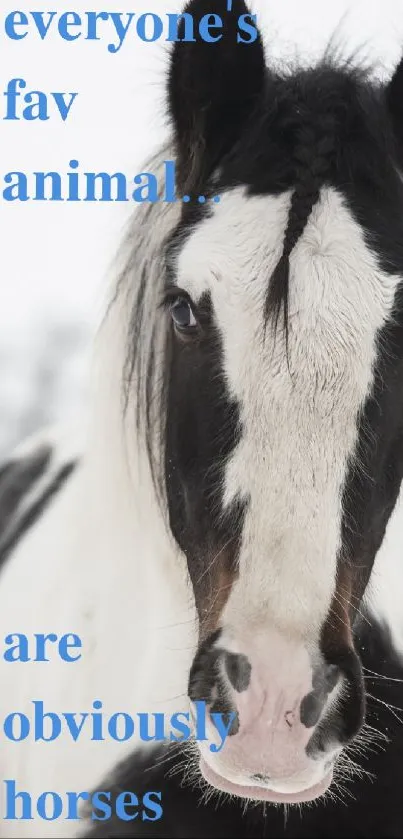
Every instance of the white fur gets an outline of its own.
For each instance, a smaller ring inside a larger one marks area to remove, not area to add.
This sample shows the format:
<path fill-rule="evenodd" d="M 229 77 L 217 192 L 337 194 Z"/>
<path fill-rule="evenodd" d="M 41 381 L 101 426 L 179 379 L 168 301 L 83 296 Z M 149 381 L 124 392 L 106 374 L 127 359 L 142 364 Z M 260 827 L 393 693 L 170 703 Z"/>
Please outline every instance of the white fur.
<path fill-rule="evenodd" d="M 284 333 L 275 335 L 269 323 L 265 340 L 263 312 L 270 277 L 281 254 L 290 196 L 245 198 L 242 187 L 227 193 L 189 239 L 177 262 L 177 283 L 197 299 L 205 291 L 210 291 L 223 342 L 225 370 L 229 388 L 241 405 L 242 439 L 226 468 L 226 499 L 228 503 L 238 495 L 250 498 L 240 554 L 240 572 L 222 619 L 242 634 L 252 620 L 315 640 L 328 612 L 335 585 L 336 562 L 340 543 L 343 489 L 349 456 L 353 453 L 357 437 L 357 417 L 372 386 L 376 336 L 390 314 L 399 277 L 383 274 L 365 242 L 363 234 L 337 190 L 325 189 L 291 258 L 289 355 L 287 363 Z"/>

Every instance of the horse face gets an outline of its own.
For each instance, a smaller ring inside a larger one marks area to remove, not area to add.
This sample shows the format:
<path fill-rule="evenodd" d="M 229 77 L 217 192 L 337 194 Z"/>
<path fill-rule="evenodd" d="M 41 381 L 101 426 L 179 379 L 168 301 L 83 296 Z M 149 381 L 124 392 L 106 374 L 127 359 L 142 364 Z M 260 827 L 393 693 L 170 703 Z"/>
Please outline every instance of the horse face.
<path fill-rule="evenodd" d="M 172 533 L 186 557 L 199 617 L 200 643 L 189 677 L 189 699 L 207 701 L 210 712 L 235 712 L 236 718 L 224 749 L 213 756 L 201 743 L 201 770 L 212 786 L 240 795 L 274 801 L 307 801 L 323 793 L 331 781 L 334 759 L 359 730 L 364 716 L 364 692 L 360 661 L 354 647 L 352 627 L 399 491 L 403 465 L 403 301 L 400 288 L 403 274 L 403 191 L 398 173 L 398 96 L 403 92 L 400 69 L 387 91 L 376 87 L 361 73 L 324 66 L 283 79 L 266 71 L 261 40 L 247 46 L 236 43 L 236 19 L 248 11 L 241 0 L 227 14 L 226 3 L 217 3 L 225 23 L 223 40 L 215 45 L 176 43 L 170 71 L 169 98 L 176 139 L 180 185 L 192 200 L 184 203 L 181 221 L 167 248 L 166 316 L 170 321 L 166 435 L 166 482 Z M 196 17 L 203 14 L 201 1 L 186 7 Z M 200 193 L 211 200 L 198 203 Z"/>

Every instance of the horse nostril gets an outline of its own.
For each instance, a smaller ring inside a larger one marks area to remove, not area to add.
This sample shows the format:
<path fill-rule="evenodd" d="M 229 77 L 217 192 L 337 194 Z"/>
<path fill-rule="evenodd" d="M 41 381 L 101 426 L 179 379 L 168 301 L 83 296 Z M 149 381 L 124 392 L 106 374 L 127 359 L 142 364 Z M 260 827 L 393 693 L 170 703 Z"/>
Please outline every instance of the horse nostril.
<path fill-rule="evenodd" d="M 227 652 L 225 656 L 225 665 L 227 674 L 232 687 L 239 693 L 244 692 L 249 687 L 251 672 L 251 666 L 247 657 L 242 654 L 236 654 Z"/>
<path fill-rule="evenodd" d="M 337 665 L 331 664 L 326 666 L 322 669 L 318 669 L 313 678 L 313 690 L 302 699 L 300 709 L 300 718 L 302 723 L 308 728 L 314 727 L 318 722 L 327 701 L 329 695 L 335 688 L 339 680 L 341 672 Z"/>
<path fill-rule="evenodd" d="M 301 702 L 300 709 L 300 719 L 303 725 L 307 728 L 313 728 L 318 723 L 325 701 L 325 697 L 312 691 L 311 693 L 305 696 Z"/>

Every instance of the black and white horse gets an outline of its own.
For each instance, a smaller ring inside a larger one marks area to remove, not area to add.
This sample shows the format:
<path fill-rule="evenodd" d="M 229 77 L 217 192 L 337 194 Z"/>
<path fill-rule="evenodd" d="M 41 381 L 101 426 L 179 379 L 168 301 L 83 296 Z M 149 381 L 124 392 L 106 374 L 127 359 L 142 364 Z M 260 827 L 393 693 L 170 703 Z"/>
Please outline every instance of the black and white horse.
<path fill-rule="evenodd" d="M 243 0 L 211 4 L 225 20 L 223 39 L 215 44 L 177 42 L 172 53 L 167 92 L 174 139 L 148 167 L 158 173 L 173 154 L 177 160 L 179 193 L 192 199 L 138 209 L 129 232 L 97 346 L 93 412 L 84 443 L 43 438 L 18 451 L 3 470 L 0 487 L 1 556 L 0 635 L 74 632 L 84 640 L 81 661 L 1 665 L 0 714 L 26 710 L 31 700 L 41 698 L 52 712 L 88 711 L 99 698 L 105 713 L 128 710 L 178 712 L 203 699 L 211 711 L 236 714 L 236 721 L 223 750 L 213 755 L 201 741 L 196 750 L 143 747 L 133 754 L 133 743 L 71 741 L 3 743 L 0 753 L 1 778 L 13 778 L 34 797 L 43 792 L 98 788 L 120 763 L 115 789 L 164 789 L 164 815 L 159 823 L 99 824 L 93 836 L 403 836 L 403 740 L 397 717 L 403 670 L 403 508 L 400 494 L 403 456 L 403 63 L 387 86 L 373 81 L 367 71 L 327 60 L 312 69 L 283 76 L 267 68 L 260 36 L 253 44 L 237 44 L 237 17 L 247 11 Z M 5 836 L 75 836 L 76 824 L 34 820 L 7 824 Z M 316 800 L 315 808 L 291 809 L 288 818 L 269 802 L 289 804 Z M 207 11 L 201 0 L 192 0 L 186 9 L 197 19 Z M 199 807 L 200 791 L 230 793 Z"/>

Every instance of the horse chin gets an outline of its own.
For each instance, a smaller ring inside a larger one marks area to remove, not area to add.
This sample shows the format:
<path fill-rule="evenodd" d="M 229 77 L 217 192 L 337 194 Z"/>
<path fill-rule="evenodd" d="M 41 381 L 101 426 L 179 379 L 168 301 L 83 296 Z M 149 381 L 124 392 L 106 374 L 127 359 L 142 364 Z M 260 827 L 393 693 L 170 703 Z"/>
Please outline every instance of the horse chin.
<path fill-rule="evenodd" d="M 258 785 L 245 786 L 229 780 L 216 773 L 206 761 L 201 756 L 199 767 L 203 778 L 213 787 L 217 790 L 221 791 L 233 796 L 237 796 L 241 798 L 277 804 L 285 804 L 290 805 L 310 802 L 323 796 L 329 789 L 333 779 L 333 769 L 330 769 L 321 781 L 310 787 L 301 790 L 297 792 L 281 792 Z"/>

